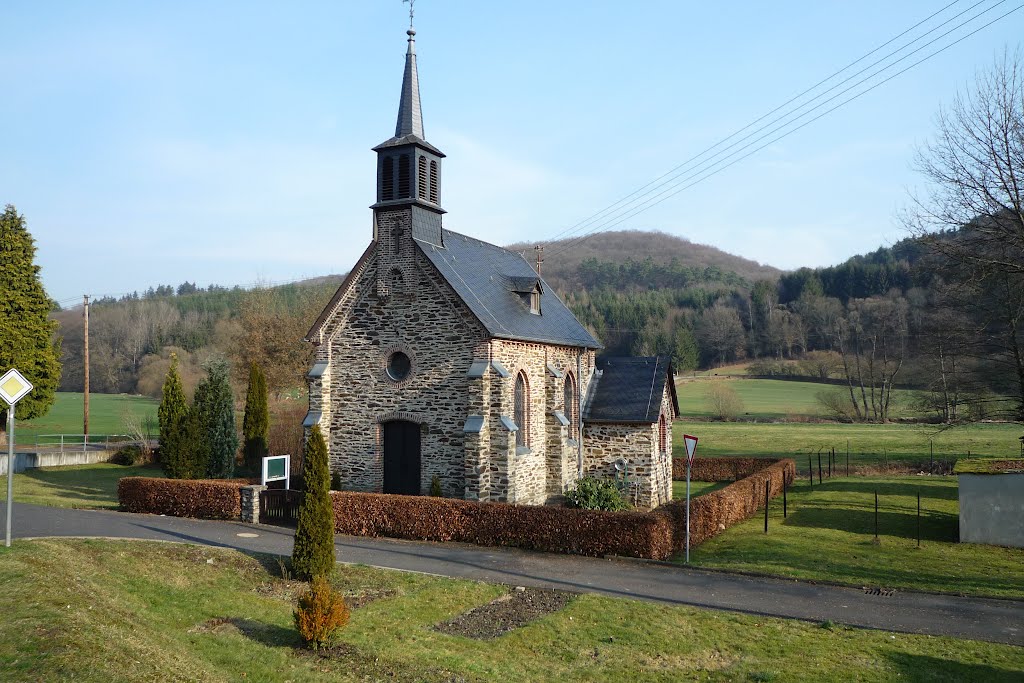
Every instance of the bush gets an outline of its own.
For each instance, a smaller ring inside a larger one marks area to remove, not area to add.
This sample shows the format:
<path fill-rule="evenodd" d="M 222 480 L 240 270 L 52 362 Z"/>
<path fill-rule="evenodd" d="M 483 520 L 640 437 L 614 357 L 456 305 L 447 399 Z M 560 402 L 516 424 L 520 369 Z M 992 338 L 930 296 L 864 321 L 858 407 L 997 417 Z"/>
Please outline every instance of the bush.
<path fill-rule="evenodd" d="M 712 381 L 705 390 L 705 398 L 706 404 L 712 414 L 722 420 L 735 420 L 745 409 L 744 403 L 736 391 L 724 381 Z"/>
<path fill-rule="evenodd" d="M 208 519 L 239 519 L 241 515 L 240 496 L 239 489 L 250 482 L 243 480 L 187 480 L 141 477 L 123 477 L 118 484 L 118 499 L 122 510 L 129 512 L 159 514 L 172 516 Z"/>
<path fill-rule="evenodd" d="M 111 456 L 109 462 L 120 465 L 131 466 L 145 464 L 149 459 L 145 450 L 139 444 L 129 444 L 121 447 Z"/>
<path fill-rule="evenodd" d="M 334 537 L 334 524 L 329 486 L 330 480 L 327 449 L 319 425 L 313 425 L 304 453 L 305 465 L 304 475 L 305 493 L 299 510 L 292 557 L 293 569 L 297 577 L 303 580 L 329 575 L 333 569 L 335 562 Z"/>
<path fill-rule="evenodd" d="M 304 642 L 316 649 L 328 646 L 338 631 L 349 622 L 349 611 L 342 595 L 332 588 L 326 579 L 321 576 L 313 579 L 307 591 L 299 597 L 297 607 L 293 613 L 295 625 Z"/>
<path fill-rule="evenodd" d="M 442 497 L 443 493 L 442 492 L 441 483 L 440 479 L 438 475 L 433 475 L 431 480 L 430 491 L 430 496 L 435 497 Z"/>
<path fill-rule="evenodd" d="M 330 486 L 331 490 L 336 491 L 342 490 L 342 485 L 340 473 L 339 471 L 334 471 L 331 475 L 331 481 Z"/>
<path fill-rule="evenodd" d="M 571 508 L 592 510 L 619 511 L 628 509 L 628 505 L 613 482 L 599 480 L 592 478 L 584 478 L 579 481 L 574 489 L 566 492 L 566 505 Z"/>
<path fill-rule="evenodd" d="M 854 418 L 855 411 L 848 394 L 842 390 L 823 390 L 815 392 L 815 398 L 824 414 L 834 419 L 842 421 L 850 421 Z"/>

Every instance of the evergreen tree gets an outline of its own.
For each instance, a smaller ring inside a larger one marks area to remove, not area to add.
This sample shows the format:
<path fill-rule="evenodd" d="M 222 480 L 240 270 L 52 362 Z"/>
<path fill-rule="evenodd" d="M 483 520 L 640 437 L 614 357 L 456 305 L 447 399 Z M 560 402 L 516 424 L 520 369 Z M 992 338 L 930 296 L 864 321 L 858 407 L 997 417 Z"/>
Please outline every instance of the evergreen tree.
<path fill-rule="evenodd" d="M 164 381 L 161 402 L 158 409 L 160 457 L 166 476 L 173 478 L 182 478 L 183 447 L 185 439 L 185 426 L 189 411 L 178 370 L 178 362 L 177 355 L 172 353 L 171 364 Z"/>
<path fill-rule="evenodd" d="M 697 368 L 699 363 L 700 353 L 697 343 L 691 331 L 684 327 L 677 330 L 675 340 L 674 347 L 672 351 L 672 357 L 674 368 L 677 372 L 682 373 L 691 371 Z"/>
<path fill-rule="evenodd" d="M 250 365 L 250 369 L 243 423 L 243 433 L 244 443 L 243 450 L 246 468 L 251 472 L 257 472 L 260 466 L 261 459 L 268 454 L 269 417 L 267 387 L 264 373 L 259 365 L 254 360 Z"/>
<path fill-rule="evenodd" d="M 12 368 L 19 370 L 33 385 L 34 389 L 17 403 L 16 417 L 23 420 L 44 416 L 53 404 L 61 372 L 59 341 L 53 338 L 57 323 L 48 317 L 55 304 L 45 293 L 39 274 L 40 268 L 34 264 L 35 245 L 23 219 L 12 205 L 7 205 L 0 219 L 0 376 Z M 0 400 L 0 434 L 7 429 L 7 404 Z"/>
<path fill-rule="evenodd" d="M 180 446 L 181 450 L 179 464 L 180 478 L 191 479 L 200 479 L 206 477 L 211 457 L 211 449 L 208 431 L 210 408 L 210 390 L 209 377 L 197 384 L 192 405 L 184 421 Z"/>
<path fill-rule="evenodd" d="M 329 575 L 335 564 L 334 545 L 334 526 L 333 509 L 329 492 L 329 470 L 327 448 L 319 425 L 314 425 L 305 446 L 304 459 L 305 496 L 300 507 L 292 557 L 293 570 L 297 578 L 308 581 L 315 577 Z"/>
<path fill-rule="evenodd" d="M 217 360 L 210 363 L 208 367 L 207 391 L 204 396 L 205 402 L 202 412 L 209 452 L 206 475 L 210 478 L 230 478 L 234 476 L 236 458 L 239 443 L 234 413 L 234 399 L 229 380 L 229 368 L 225 361 Z"/>

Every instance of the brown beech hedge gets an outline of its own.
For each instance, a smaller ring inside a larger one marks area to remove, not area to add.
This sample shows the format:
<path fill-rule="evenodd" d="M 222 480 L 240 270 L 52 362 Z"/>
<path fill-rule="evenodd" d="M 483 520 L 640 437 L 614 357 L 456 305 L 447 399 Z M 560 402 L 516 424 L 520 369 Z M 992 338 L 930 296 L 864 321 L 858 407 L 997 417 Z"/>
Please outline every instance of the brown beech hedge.
<path fill-rule="evenodd" d="M 737 481 L 747 477 L 779 461 L 779 458 L 755 458 L 724 457 L 720 458 L 696 458 L 691 469 L 691 480 L 710 482 Z M 672 476 L 674 480 L 684 481 L 686 477 L 686 458 L 674 458 L 672 464 Z"/>
<path fill-rule="evenodd" d="M 118 482 L 118 497 L 122 510 L 129 512 L 160 514 L 172 516 L 211 519 L 239 519 L 241 513 L 239 489 L 251 482 L 244 480 L 189 480 L 141 477 L 124 477 Z"/>
<path fill-rule="evenodd" d="M 723 488 L 691 499 L 690 510 L 690 544 L 692 548 L 704 541 L 717 535 L 729 527 L 753 516 L 764 505 L 765 481 L 769 481 L 769 496 L 774 497 L 781 494 L 784 480 L 791 486 L 795 476 L 795 461 L 791 459 L 737 459 L 742 467 L 744 461 L 750 461 L 751 466 L 759 463 L 761 468 Z M 671 515 L 674 529 L 673 552 L 685 551 L 685 521 L 686 507 L 685 500 L 678 500 L 661 507 L 655 512 Z M 715 461 L 727 461 L 733 458 L 703 459 L 710 462 L 702 473 L 710 478 L 697 480 L 710 481 L 723 480 L 712 478 L 710 474 L 728 472 L 729 465 Z"/>
<path fill-rule="evenodd" d="M 499 503 L 485 503 L 432 497 L 343 492 L 332 492 L 336 532 L 342 534 L 436 541 L 455 541 L 487 546 L 509 546 L 541 551 L 594 556 L 614 555 L 666 559 L 672 552 L 672 531 L 670 517 L 660 514 L 636 512 L 604 512 L 548 506 L 521 506 Z"/>

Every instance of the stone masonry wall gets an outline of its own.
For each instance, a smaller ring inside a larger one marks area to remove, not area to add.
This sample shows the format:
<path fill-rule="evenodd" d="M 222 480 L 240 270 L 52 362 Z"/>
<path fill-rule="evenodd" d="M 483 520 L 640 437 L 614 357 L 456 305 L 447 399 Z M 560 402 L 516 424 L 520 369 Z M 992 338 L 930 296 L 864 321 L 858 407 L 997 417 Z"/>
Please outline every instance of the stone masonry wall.
<path fill-rule="evenodd" d="M 637 507 L 650 509 L 670 502 L 672 494 L 672 425 L 673 409 L 667 384 L 662 396 L 661 410 L 667 421 L 666 447 L 664 453 L 659 450 L 658 423 L 616 424 L 588 423 L 585 427 L 585 451 L 584 468 L 586 476 L 604 479 L 613 479 L 617 475 L 613 464 L 620 459 L 625 459 L 628 469 L 630 502 L 636 503 Z"/>
<path fill-rule="evenodd" d="M 465 487 L 463 428 L 468 412 L 469 379 L 466 374 L 474 356 L 475 347 L 486 338 L 486 332 L 412 241 L 410 214 L 406 208 L 379 212 L 375 232 L 379 239 L 363 272 L 358 275 L 326 324 L 323 336 L 329 375 L 324 388 L 328 444 L 332 471 L 339 471 L 345 490 L 381 491 L 383 486 L 382 422 L 399 419 L 421 423 L 421 492 L 428 492 L 432 476 L 439 476 L 445 496 L 463 497 Z M 412 361 L 411 374 L 398 383 L 386 375 L 387 358 L 395 351 L 405 352 Z"/>

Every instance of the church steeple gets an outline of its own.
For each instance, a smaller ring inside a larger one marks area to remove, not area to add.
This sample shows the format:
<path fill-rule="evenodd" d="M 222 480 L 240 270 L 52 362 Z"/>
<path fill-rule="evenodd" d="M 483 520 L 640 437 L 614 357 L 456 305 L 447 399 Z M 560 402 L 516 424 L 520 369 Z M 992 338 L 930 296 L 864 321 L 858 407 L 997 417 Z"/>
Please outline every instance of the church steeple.
<path fill-rule="evenodd" d="M 423 140 L 424 138 L 415 47 L 415 31 L 411 26 L 407 33 L 409 37 L 398 117 L 396 128 L 395 137 L 399 138 L 409 135 L 413 135 Z"/>
<path fill-rule="evenodd" d="M 412 206 L 416 210 L 427 210 L 436 214 L 444 213 L 440 206 L 441 162 L 445 155 L 438 149 L 425 140 L 420 97 L 415 39 L 416 32 L 411 24 L 407 32 L 408 42 L 395 136 L 374 148 L 378 154 L 377 187 L 377 199 L 373 207 L 376 211 Z"/>

